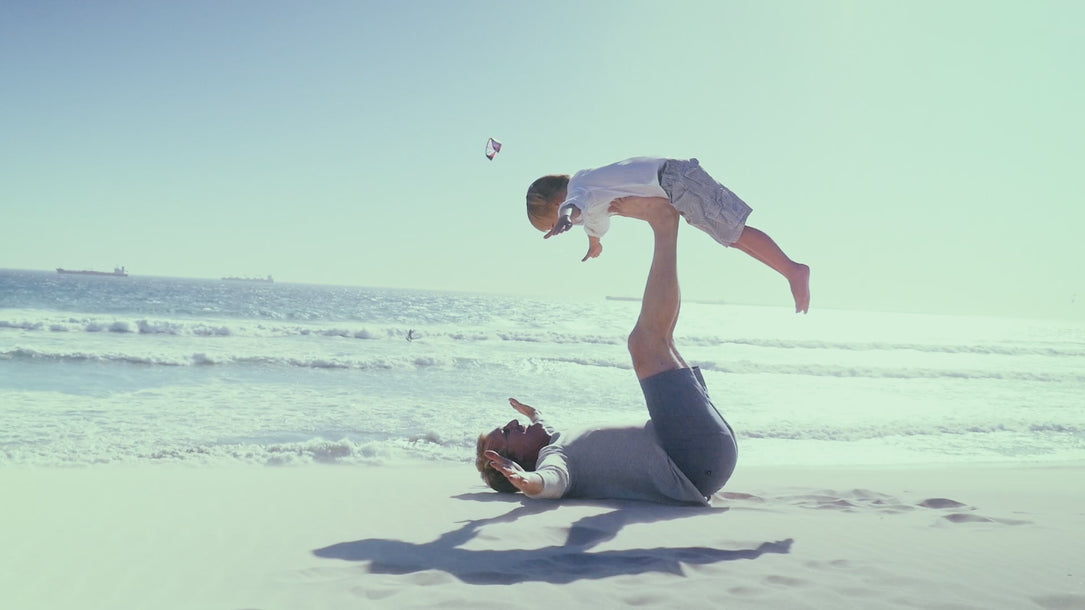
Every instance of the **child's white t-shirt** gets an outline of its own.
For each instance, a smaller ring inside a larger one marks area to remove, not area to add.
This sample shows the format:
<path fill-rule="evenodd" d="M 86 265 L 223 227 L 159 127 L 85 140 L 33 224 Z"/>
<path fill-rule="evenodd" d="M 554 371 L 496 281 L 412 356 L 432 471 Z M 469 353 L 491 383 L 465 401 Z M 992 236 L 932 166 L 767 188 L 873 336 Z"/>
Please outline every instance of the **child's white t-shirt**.
<path fill-rule="evenodd" d="M 608 206 L 615 199 L 628 196 L 653 197 L 668 197 L 659 182 L 659 171 L 666 159 L 651 157 L 634 157 L 617 163 L 593 169 L 582 170 L 573 175 L 568 184 L 566 199 L 562 205 L 571 204 L 579 208 L 581 215 L 575 224 L 583 224 L 588 236 L 600 237 L 606 233 L 610 224 Z"/>

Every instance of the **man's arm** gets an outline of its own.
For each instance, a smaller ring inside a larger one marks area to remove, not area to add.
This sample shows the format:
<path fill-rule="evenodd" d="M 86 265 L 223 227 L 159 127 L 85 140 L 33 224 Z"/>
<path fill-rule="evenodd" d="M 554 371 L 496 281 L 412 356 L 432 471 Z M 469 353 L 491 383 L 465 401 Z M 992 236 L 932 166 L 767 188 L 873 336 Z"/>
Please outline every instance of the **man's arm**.
<path fill-rule="evenodd" d="M 546 454 L 541 456 L 536 468 L 535 474 L 539 476 L 542 482 L 541 489 L 537 492 L 525 492 L 525 495 L 534 499 L 557 499 L 563 497 L 568 489 L 570 484 L 567 460 L 562 447 L 550 446 L 545 450 Z"/>
<path fill-rule="evenodd" d="M 511 397 L 508 399 L 511 406 L 518 412 L 528 418 L 534 423 L 538 421 L 541 417 L 538 410 Z"/>
<path fill-rule="evenodd" d="M 568 467 L 563 453 L 556 451 L 550 452 L 540 463 L 537 470 L 533 472 L 527 471 L 514 461 L 504 457 L 489 449 L 484 455 L 490 460 L 491 466 L 500 472 L 519 490 L 529 497 L 536 499 L 557 499 L 562 497 L 568 489 L 569 483 Z"/>
<path fill-rule="evenodd" d="M 539 473 L 526 471 L 514 461 L 504 457 L 492 450 L 487 450 L 484 454 L 489 460 L 492 467 L 502 473 L 510 483 L 523 493 L 530 496 L 542 493 L 544 489 L 543 477 Z"/>

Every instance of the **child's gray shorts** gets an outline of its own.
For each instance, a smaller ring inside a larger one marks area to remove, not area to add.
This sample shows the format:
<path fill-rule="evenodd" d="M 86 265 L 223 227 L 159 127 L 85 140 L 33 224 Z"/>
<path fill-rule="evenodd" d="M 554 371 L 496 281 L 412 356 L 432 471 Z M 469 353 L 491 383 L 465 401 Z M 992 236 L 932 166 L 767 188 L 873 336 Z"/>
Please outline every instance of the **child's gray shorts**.
<path fill-rule="evenodd" d="M 745 202 L 702 169 L 696 158 L 686 160 L 666 160 L 659 171 L 660 185 L 669 197 L 672 204 L 683 216 L 688 223 L 706 232 L 722 245 L 729 246 L 739 239 L 751 209 Z"/>

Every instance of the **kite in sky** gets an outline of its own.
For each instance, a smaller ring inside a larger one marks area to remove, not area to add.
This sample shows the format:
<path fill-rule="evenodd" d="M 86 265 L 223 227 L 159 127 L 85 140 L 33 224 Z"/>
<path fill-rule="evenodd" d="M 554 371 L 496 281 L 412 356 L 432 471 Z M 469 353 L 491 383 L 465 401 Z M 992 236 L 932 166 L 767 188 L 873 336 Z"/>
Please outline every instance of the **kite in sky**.
<path fill-rule="evenodd" d="M 488 159 L 493 160 L 496 155 L 501 149 L 501 143 L 490 137 L 486 143 L 485 154 Z"/>

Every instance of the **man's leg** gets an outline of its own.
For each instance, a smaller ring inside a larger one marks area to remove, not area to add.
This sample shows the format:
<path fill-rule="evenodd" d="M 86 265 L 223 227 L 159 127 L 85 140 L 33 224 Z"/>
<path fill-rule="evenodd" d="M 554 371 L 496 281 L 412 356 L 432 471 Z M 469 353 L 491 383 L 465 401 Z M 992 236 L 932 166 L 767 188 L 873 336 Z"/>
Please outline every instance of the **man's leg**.
<path fill-rule="evenodd" d="M 722 487 L 734 469 L 736 449 L 732 431 L 708 398 L 698 373 L 690 369 L 675 348 L 673 336 L 680 308 L 680 295 L 677 277 L 677 238 L 679 214 L 666 198 L 628 197 L 611 202 L 610 211 L 619 215 L 646 220 L 654 232 L 654 251 L 638 320 L 627 341 L 635 372 L 645 394 L 645 401 L 658 439 L 665 452 L 702 496 L 710 496 Z M 508 472 L 491 459 L 491 463 L 508 477 Z M 666 379 L 668 370 L 681 379 Z"/>
<path fill-rule="evenodd" d="M 655 239 L 653 258 L 645 289 L 640 316 L 629 338 L 629 348 L 635 372 L 640 380 L 655 433 L 668 456 L 703 496 L 710 496 L 723 486 L 733 471 L 737 457 L 737 449 L 732 430 L 709 399 L 697 372 L 689 368 L 674 346 L 673 334 L 680 308 L 680 296 L 677 278 L 676 253 L 679 215 L 666 198 L 629 198 L 616 201 L 610 209 L 621 215 L 647 220 L 653 230 Z"/>
<path fill-rule="evenodd" d="M 628 339 L 628 345 L 637 379 L 643 379 L 664 371 L 688 367 L 674 346 L 673 332 L 677 322 L 680 306 L 680 295 L 677 276 L 676 259 L 677 237 L 679 218 L 677 210 L 664 198 L 631 198 L 616 200 L 610 209 L 619 215 L 646 220 L 653 229 L 655 240 L 653 258 L 645 288 L 640 315 L 635 326 Z"/>

